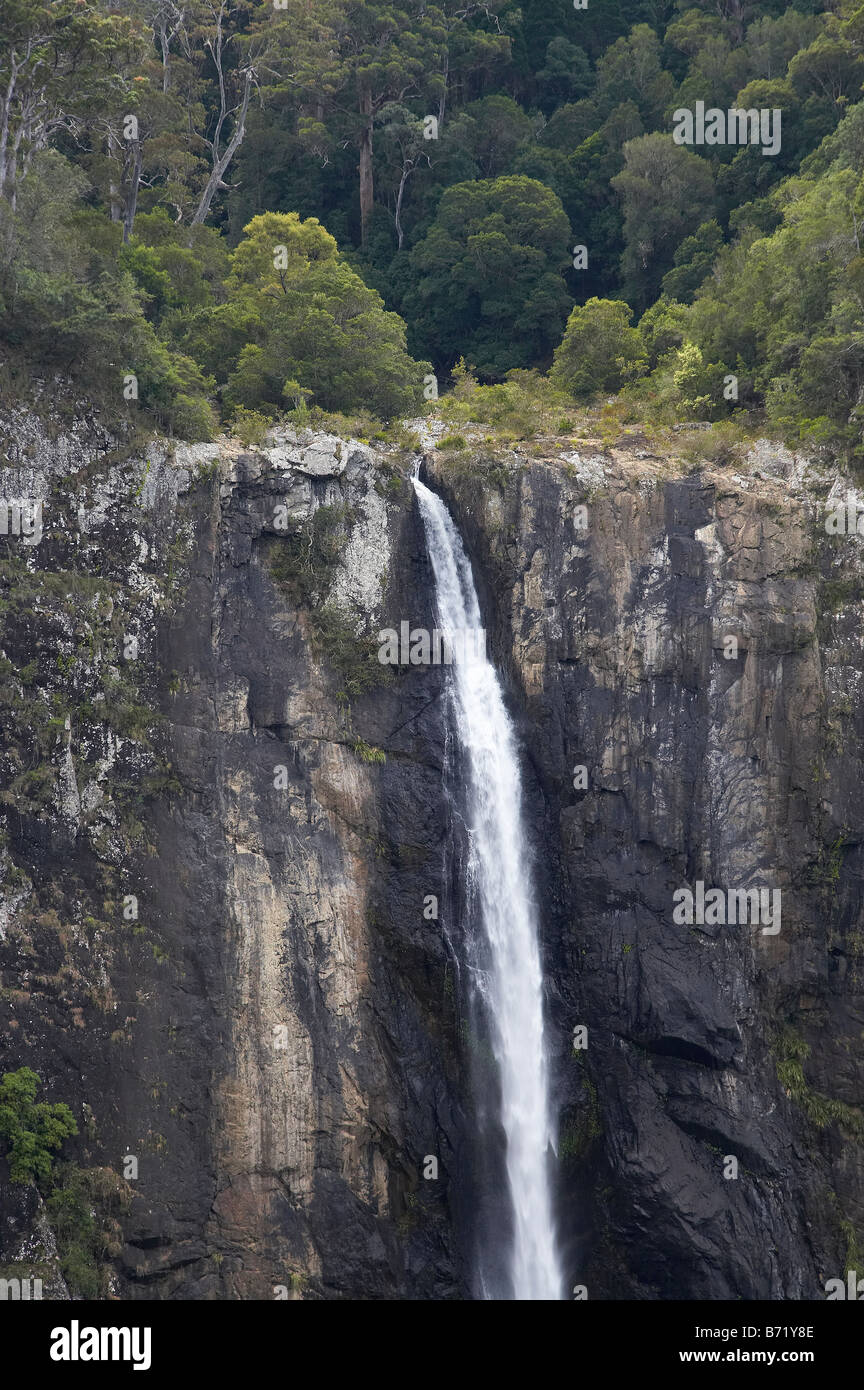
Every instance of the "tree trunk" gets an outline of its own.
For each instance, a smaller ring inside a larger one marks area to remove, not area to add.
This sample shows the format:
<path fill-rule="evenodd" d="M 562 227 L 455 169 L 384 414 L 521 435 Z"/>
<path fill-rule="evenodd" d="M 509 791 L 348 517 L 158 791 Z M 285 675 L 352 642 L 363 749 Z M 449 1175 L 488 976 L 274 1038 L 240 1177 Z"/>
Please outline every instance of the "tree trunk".
<path fill-rule="evenodd" d="M 245 73 L 245 84 L 241 106 L 231 139 L 222 156 L 218 155 L 218 134 L 212 145 L 213 168 L 199 205 L 191 221 L 192 226 L 204 221 L 209 211 L 212 200 L 234 154 L 245 136 L 245 123 L 252 89 L 253 73 L 251 69 Z"/>
<path fill-rule="evenodd" d="M 443 82 L 443 86 L 439 102 L 438 118 L 439 136 L 444 121 L 449 75 L 449 49 L 445 51 L 443 73 L 442 71 Z"/>
<path fill-rule="evenodd" d="M 121 221 L 123 214 L 122 198 L 120 188 L 112 176 L 109 183 L 109 215 L 112 223 Z M 113 163 L 117 161 L 117 152 L 119 148 L 119 142 L 110 130 L 107 139 L 109 161 Z"/>
<path fill-rule="evenodd" d="M 373 184 L 372 153 L 372 94 L 364 90 L 360 95 L 360 113 L 365 118 L 360 140 L 359 161 L 361 233 L 361 244 L 364 249 L 367 245 L 372 216 L 374 191 Z"/>
<path fill-rule="evenodd" d="M 8 86 L 3 98 L 2 109 L 2 119 L 0 119 L 0 197 L 3 194 L 7 177 L 8 159 L 8 145 L 12 106 L 17 80 L 17 66 L 13 55 L 11 59 L 11 71 Z"/>
<path fill-rule="evenodd" d="M 405 186 L 411 170 L 406 164 L 403 164 L 396 203 L 395 214 L 395 226 L 397 234 L 398 244 L 397 249 L 401 251 L 404 237 L 404 233 L 401 224 L 401 209 Z"/>
<path fill-rule="evenodd" d="M 159 38 L 162 55 L 162 64 L 163 68 L 162 81 L 162 88 L 163 94 L 168 92 L 170 87 L 170 56 L 169 39 L 167 31 L 167 20 L 163 18 L 159 32 Z"/>
<path fill-rule="evenodd" d="M 128 192 L 124 202 L 123 219 L 123 240 L 124 244 L 128 242 L 132 234 L 137 208 L 137 200 L 139 191 L 143 160 L 142 146 L 140 141 L 135 141 L 132 145 L 131 153 L 132 157 Z"/>

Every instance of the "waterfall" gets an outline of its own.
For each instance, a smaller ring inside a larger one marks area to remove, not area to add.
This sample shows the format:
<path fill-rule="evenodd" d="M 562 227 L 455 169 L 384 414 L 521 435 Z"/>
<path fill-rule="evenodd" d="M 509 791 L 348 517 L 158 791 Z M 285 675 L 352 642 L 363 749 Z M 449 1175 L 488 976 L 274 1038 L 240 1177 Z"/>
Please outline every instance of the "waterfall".
<path fill-rule="evenodd" d="M 438 626 L 452 640 L 453 662 L 449 669 L 449 693 L 455 732 L 465 764 L 468 785 L 465 812 L 469 838 L 469 870 L 483 938 L 483 966 L 478 983 L 488 1016 L 492 1045 L 500 1078 L 501 1122 L 506 1142 L 505 1162 L 512 1219 L 511 1247 L 508 1259 L 510 1297 L 519 1300 L 556 1300 L 562 1297 L 562 1277 L 556 1245 L 550 1188 L 549 1153 L 554 1140 L 550 1111 L 543 1017 L 543 987 L 530 857 L 523 825 L 521 780 L 515 734 L 496 672 L 481 647 L 461 638 L 481 630 L 482 620 L 471 567 L 457 530 L 442 500 L 415 477 L 414 483 L 434 574 Z"/>

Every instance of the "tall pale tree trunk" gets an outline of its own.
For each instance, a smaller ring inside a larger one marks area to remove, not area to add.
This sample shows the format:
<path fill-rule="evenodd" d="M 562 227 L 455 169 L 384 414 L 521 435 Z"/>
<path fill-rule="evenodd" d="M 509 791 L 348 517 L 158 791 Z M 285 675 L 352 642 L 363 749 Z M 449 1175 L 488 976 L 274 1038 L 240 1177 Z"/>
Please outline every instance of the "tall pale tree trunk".
<path fill-rule="evenodd" d="M 236 115 L 233 134 L 223 153 L 219 153 L 221 127 L 225 117 L 225 104 L 224 93 L 222 100 L 222 112 L 214 139 L 210 142 L 213 162 L 213 168 L 195 214 L 191 220 L 191 225 L 202 223 L 208 214 L 212 200 L 237 149 L 245 138 L 245 127 L 254 74 L 250 69 L 245 72 L 244 90 L 239 111 Z"/>
<path fill-rule="evenodd" d="M 363 90 L 360 95 L 360 112 L 363 118 L 363 126 L 360 139 L 359 160 L 361 235 L 361 245 L 366 248 L 372 219 L 374 190 L 373 183 L 372 152 L 373 128 L 373 107 L 371 93 Z"/>
<path fill-rule="evenodd" d="M 120 187 L 116 181 L 112 172 L 109 184 L 109 213 L 111 222 L 121 222 L 123 215 L 122 197 Z M 107 138 L 108 155 L 113 169 L 118 161 L 119 142 L 113 132 L 109 131 Z"/>
<path fill-rule="evenodd" d="M 123 211 L 123 242 L 128 243 L 133 231 L 143 163 L 143 153 L 141 141 L 134 141 L 131 147 L 129 165 L 129 183 Z"/>

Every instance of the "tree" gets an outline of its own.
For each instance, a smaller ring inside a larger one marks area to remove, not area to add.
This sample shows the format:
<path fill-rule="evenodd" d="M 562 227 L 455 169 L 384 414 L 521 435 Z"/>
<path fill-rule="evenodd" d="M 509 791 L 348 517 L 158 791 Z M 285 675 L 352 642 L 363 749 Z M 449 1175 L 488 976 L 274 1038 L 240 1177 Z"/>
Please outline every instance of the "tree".
<path fill-rule="evenodd" d="M 393 213 L 398 250 L 402 250 L 404 234 L 401 217 L 404 197 L 408 181 L 418 168 L 424 165 L 428 168 L 431 164 L 429 150 L 430 142 L 426 139 L 424 122 L 415 116 L 405 107 L 394 103 L 382 109 L 380 116 L 383 139 L 379 142 L 383 147 L 385 161 L 393 170 L 396 187 Z"/>
<path fill-rule="evenodd" d="M 795 89 L 803 96 L 815 93 L 831 103 L 839 115 L 851 96 L 859 94 L 864 76 L 864 59 L 847 39 L 823 32 L 807 48 L 797 53 L 789 63 L 788 76 Z"/>
<path fill-rule="evenodd" d="M 748 25 L 746 49 L 751 79 L 779 79 L 784 77 L 788 64 L 797 52 L 805 48 L 815 40 L 824 21 L 821 16 L 805 15 L 791 8 L 778 17 L 764 16 Z"/>
<path fill-rule="evenodd" d="M 19 180 L 27 175 L 34 157 L 62 132 L 74 135 L 81 129 L 89 112 L 110 99 L 114 74 L 129 68 L 143 54 L 144 30 L 128 17 L 104 13 L 85 0 L 5 0 L 0 28 L 0 197 L 5 196 L 14 208 Z"/>
<path fill-rule="evenodd" d="M 483 377 L 497 379 L 513 368 L 529 366 L 549 356 L 562 328 L 570 302 L 562 274 L 569 260 L 570 228 L 559 198 L 546 186 L 522 175 L 455 185 L 444 193 L 429 233 L 410 253 L 415 282 L 403 300 L 403 309 L 412 316 L 414 342 L 419 350 L 447 369 L 461 356 L 471 361 Z"/>
<path fill-rule="evenodd" d="M 675 267 L 665 275 L 662 282 L 663 294 L 676 301 L 690 303 L 696 291 L 710 272 L 723 243 L 723 235 L 719 223 L 713 219 L 700 225 L 695 234 L 684 239 L 675 251 Z"/>
<path fill-rule="evenodd" d="M 531 118 L 509 97 L 498 94 L 470 103 L 451 123 L 449 138 L 459 142 L 470 153 L 480 177 L 490 179 L 511 171 L 517 152 L 531 140 L 534 128 Z"/>
<path fill-rule="evenodd" d="M 758 7 L 759 0 L 685 0 L 678 0 L 680 8 L 688 11 L 694 6 L 702 10 L 708 10 L 712 16 L 716 15 L 720 17 L 725 31 L 734 44 L 741 44 L 744 37 L 745 29 Z"/>
<path fill-rule="evenodd" d="M 5 1072 L 0 1083 L 0 1138 L 8 1145 L 6 1154 L 12 1181 L 16 1183 L 32 1183 L 38 1179 L 47 1179 L 51 1172 L 53 1153 L 60 1148 L 66 1138 L 79 1132 L 72 1113 L 65 1103 L 35 1103 L 35 1097 L 41 1083 L 39 1077 L 31 1069 L 24 1067 L 15 1072 Z"/>
<path fill-rule="evenodd" d="M 714 417 L 723 408 L 723 368 L 721 364 L 706 364 L 700 347 L 686 340 L 676 354 L 672 375 L 673 385 L 679 408 L 688 419 Z"/>
<path fill-rule="evenodd" d="M 860 165 L 853 155 L 863 122 L 852 113 L 826 145 L 837 157 L 824 172 L 814 159 L 812 176 L 790 178 L 771 196 L 784 221 L 769 237 L 747 228 L 738 241 L 721 250 L 712 276 L 705 281 L 688 313 L 687 338 L 698 345 L 705 361 L 721 364 L 741 378 L 739 389 L 766 406 L 768 415 L 796 438 L 826 431 L 861 456 L 861 403 L 864 398 L 864 279 L 862 275 Z"/>
<path fill-rule="evenodd" d="M 652 133 L 628 142 L 624 148 L 625 168 L 610 181 L 621 199 L 624 216 L 625 250 L 621 261 L 626 288 L 639 305 L 645 305 L 656 297 L 663 275 L 670 266 L 677 244 L 711 214 L 713 200 L 713 179 L 710 165 L 705 160 L 673 142 L 671 135 Z"/>
<path fill-rule="evenodd" d="M 359 158 L 359 203 L 362 246 L 367 246 L 371 226 L 374 195 L 373 151 L 375 119 L 388 103 L 405 103 L 409 97 L 421 95 L 436 105 L 443 89 L 447 35 L 441 10 L 418 0 L 322 0 L 311 26 L 305 0 L 290 0 L 284 14 L 277 12 L 273 22 L 281 52 L 293 52 L 291 75 L 286 78 L 284 69 L 273 76 L 277 86 L 288 83 L 300 98 L 299 129 L 311 145 L 325 146 L 341 133 L 357 147 Z"/>
<path fill-rule="evenodd" d="M 692 109 L 698 99 L 704 100 L 706 93 L 710 93 L 710 105 L 720 107 L 730 106 L 737 92 L 749 75 L 748 55 L 744 47 L 733 47 L 723 34 L 709 35 L 691 56 L 687 74 L 674 98 L 674 106 Z"/>
<path fill-rule="evenodd" d="M 250 51 L 249 42 L 242 32 L 242 26 L 251 8 L 247 0 L 203 0 L 203 15 L 200 30 L 204 46 L 215 70 L 218 92 L 218 102 L 211 134 L 205 138 L 210 155 L 211 171 L 192 219 L 193 225 L 203 222 L 208 215 L 213 198 L 218 188 L 222 187 L 225 174 L 246 133 L 246 121 L 256 73 L 254 50 Z M 230 125 L 230 135 L 226 135 L 226 125 Z"/>
<path fill-rule="evenodd" d="M 561 35 L 550 40 L 545 55 L 545 65 L 537 74 L 537 82 L 542 94 L 542 109 L 549 114 L 564 103 L 573 103 L 587 96 L 593 85 L 593 76 L 588 58 L 584 50 Z"/>
<path fill-rule="evenodd" d="M 231 259 L 227 303 L 192 314 L 181 345 L 201 360 L 209 357 L 224 383 L 222 395 L 227 407 L 257 407 L 272 415 L 294 406 L 298 394 L 324 410 L 369 410 L 386 418 L 418 409 L 422 399 L 422 379 L 429 365 L 411 360 L 405 349 L 405 326 L 398 316 L 385 310 L 381 298 L 341 259 L 336 242 L 315 218 L 302 221 L 297 214 L 267 213 L 251 219 Z"/>
<path fill-rule="evenodd" d="M 683 342 L 687 324 L 687 310 L 685 306 L 662 296 L 642 316 L 637 327 L 647 355 L 649 369 L 653 370 L 664 357 L 673 350 L 680 348 Z"/>
<path fill-rule="evenodd" d="M 673 99 L 674 79 L 662 68 L 660 40 L 648 24 L 636 24 L 626 38 L 620 38 L 609 48 L 598 64 L 596 100 L 604 117 L 621 102 L 633 101 L 647 124 L 657 125 Z"/>
<path fill-rule="evenodd" d="M 553 365 L 550 375 L 554 383 L 566 390 L 576 399 L 585 399 L 601 392 L 617 391 L 627 381 L 637 376 L 646 366 L 646 355 L 639 332 L 630 325 L 632 310 L 622 302 L 593 298 L 584 305 L 574 308 L 568 320 L 563 340 L 555 352 Z"/>
<path fill-rule="evenodd" d="M 609 197 L 610 180 L 622 169 L 623 157 L 620 151 L 609 144 L 603 133 L 597 131 L 581 143 L 570 156 L 568 190 L 562 201 L 571 223 L 574 243 L 585 245 L 588 249 L 588 268 L 579 275 L 580 298 L 586 299 L 616 283 L 623 250 L 623 220 L 618 201 Z"/>

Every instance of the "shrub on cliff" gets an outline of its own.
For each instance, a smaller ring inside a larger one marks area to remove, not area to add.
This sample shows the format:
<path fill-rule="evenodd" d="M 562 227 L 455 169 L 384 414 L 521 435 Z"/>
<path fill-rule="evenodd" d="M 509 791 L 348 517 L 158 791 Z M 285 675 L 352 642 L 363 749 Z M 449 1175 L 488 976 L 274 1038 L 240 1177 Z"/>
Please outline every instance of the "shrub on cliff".
<path fill-rule="evenodd" d="M 5 1073 L 0 1082 L 0 1138 L 5 1142 L 11 1180 L 18 1183 L 33 1183 L 37 1178 L 44 1179 L 50 1176 L 54 1151 L 58 1150 L 66 1138 L 77 1133 L 77 1126 L 68 1106 L 61 1102 L 54 1104 L 34 1102 L 41 1080 L 30 1068 L 24 1067 L 17 1071 Z"/>

